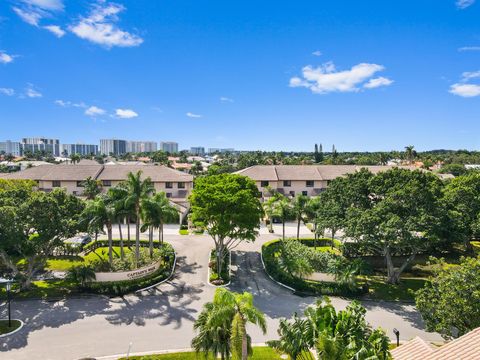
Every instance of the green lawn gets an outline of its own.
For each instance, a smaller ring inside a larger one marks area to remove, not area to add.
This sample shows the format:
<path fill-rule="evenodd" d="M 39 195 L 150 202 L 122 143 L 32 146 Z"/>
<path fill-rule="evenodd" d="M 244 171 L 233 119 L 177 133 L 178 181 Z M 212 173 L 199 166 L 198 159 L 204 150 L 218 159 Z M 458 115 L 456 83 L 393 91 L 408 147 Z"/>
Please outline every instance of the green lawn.
<path fill-rule="evenodd" d="M 34 281 L 28 291 L 24 291 L 17 293 L 13 295 L 13 299 L 18 298 L 60 298 L 70 294 L 76 291 L 75 285 L 65 280 L 43 280 L 41 281 Z M 4 288 L 0 288 L 0 300 L 6 299 L 6 292 Z"/>
<path fill-rule="evenodd" d="M 331 246 L 320 246 L 313 248 L 317 251 L 322 252 L 329 252 L 333 254 L 341 255 L 341 251 L 340 250 L 336 248 L 332 248 Z"/>
<path fill-rule="evenodd" d="M 385 277 L 379 276 L 369 276 L 367 277 L 363 277 L 363 281 L 367 280 L 369 284 L 369 292 L 368 297 L 378 300 L 395 301 L 414 301 L 414 294 L 411 293 L 423 287 L 426 281 L 426 278 L 402 278 L 399 285 L 386 284 Z"/>
<path fill-rule="evenodd" d="M 97 259 L 101 259 L 108 260 L 108 247 L 101 247 L 91 252 L 84 257 L 78 256 L 65 256 L 51 257 L 47 262 L 46 270 L 66 271 L 72 267 L 84 264 L 88 264 Z M 113 250 L 113 254 L 114 258 L 120 257 L 120 247 L 114 245 Z M 125 254 L 129 254 L 132 250 L 126 247 L 124 247 Z"/>
<path fill-rule="evenodd" d="M 2 335 L 11 332 L 15 330 L 21 326 L 21 322 L 17 320 L 13 320 L 12 318 L 11 323 L 12 327 L 8 327 L 8 320 L 0 320 L 0 335 Z"/>
<path fill-rule="evenodd" d="M 202 353 L 198 354 L 198 355 L 194 352 L 183 352 L 181 353 L 164 354 L 158 355 L 136 356 L 130 356 L 129 359 L 133 360 L 215 360 L 211 355 L 206 359 Z M 253 355 L 248 359 L 257 360 L 279 360 L 283 358 L 274 350 L 268 347 L 253 347 Z M 122 358 L 119 360 L 126 360 L 126 358 Z"/>

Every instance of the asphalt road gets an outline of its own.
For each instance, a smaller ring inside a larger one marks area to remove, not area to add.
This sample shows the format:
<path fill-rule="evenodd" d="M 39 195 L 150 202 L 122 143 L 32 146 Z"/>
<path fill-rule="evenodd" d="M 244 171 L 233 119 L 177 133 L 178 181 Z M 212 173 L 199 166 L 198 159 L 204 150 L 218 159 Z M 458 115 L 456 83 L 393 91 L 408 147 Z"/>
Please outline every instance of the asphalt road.
<path fill-rule="evenodd" d="M 126 353 L 130 343 L 132 352 L 188 348 L 194 334 L 192 326 L 204 303 L 211 300 L 215 289 L 207 283 L 207 269 L 208 254 L 214 242 L 207 236 L 181 236 L 173 230 L 167 232 L 166 238 L 176 249 L 178 255 L 177 270 L 172 280 L 156 288 L 142 294 L 110 299 L 102 297 L 94 297 L 82 299 L 70 299 L 55 302 L 39 301 L 15 301 L 12 306 L 13 317 L 22 319 L 26 324 L 21 331 L 12 336 L 0 339 L 0 359 L 10 360 L 25 359 L 44 359 L 61 360 Z M 258 251 L 263 243 L 277 236 L 262 232 L 254 244 L 241 244 L 233 253 L 233 277 L 230 289 L 237 291 L 248 291 L 254 294 L 255 304 L 266 314 L 268 329 L 266 336 L 255 328 L 248 329 L 254 343 L 259 343 L 276 337 L 276 329 L 280 318 L 289 317 L 295 312 L 301 313 L 303 309 L 316 301 L 315 297 L 300 297 L 272 282 L 263 271 Z M 401 339 L 406 340 L 418 335 L 427 340 L 442 341 L 438 334 L 424 332 L 420 315 L 413 306 L 406 304 L 368 301 L 363 303 L 367 310 L 367 320 L 375 327 L 382 326 L 390 336 L 394 327 L 400 330 Z M 339 298 L 332 298 L 333 304 L 339 309 L 344 308 L 349 301 Z M 6 317 L 5 308 L 2 303 L 0 317 Z M 287 230 L 290 235 L 296 231 L 291 225 Z M 302 233 L 308 233 L 308 229 L 302 229 Z"/>

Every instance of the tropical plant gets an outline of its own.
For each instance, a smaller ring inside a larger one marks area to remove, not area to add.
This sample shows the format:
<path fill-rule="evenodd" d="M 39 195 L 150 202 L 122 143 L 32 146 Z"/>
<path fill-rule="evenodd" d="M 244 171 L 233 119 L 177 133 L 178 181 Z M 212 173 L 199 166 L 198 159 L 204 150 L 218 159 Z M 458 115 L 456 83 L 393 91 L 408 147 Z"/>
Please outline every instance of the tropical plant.
<path fill-rule="evenodd" d="M 142 180 L 141 176 L 142 172 L 138 171 L 137 173 L 128 173 L 127 178 L 124 184 L 127 190 L 127 196 L 125 202 L 127 208 L 134 208 L 135 214 L 136 225 L 136 229 L 135 240 L 136 240 L 135 249 L 136 258 L 139 258 L 140 225 L 141 215 L 141 201 L 151 195 L 154 191 L 153 183 L 150 178 Z"/>
<path fill-rule="evenodd" d="M 431 262 L 436 263 L 438 269 L 424 288 L 417 291 L 415 298 L 417 307 L 422 315 L 428 330 L 439 332 L 444 338 L 458 337 L 476 328 L 480 327 L 480 258 L 464 258 L 459 265 L 452 266 L 447 265 L 443 260 L 436 260 Z"/>
<path fill-rule="evenodd" d="M 293 216 L 293 210 L 291 202 L 288 198 L 280 194 L 277 195 L 273 201 L 273 215 L 281 219 L 282 223 L 282 239 L 285 240 L 285 222 Z"/>
<path fill-rule="evenodd" d="M 80 265 L 72 267 L 68 270 L 66 275 L 66 279 L 73 282 L 77 284 L 82 288 L 86 288 L 87 284 L 96 279 L 95 271 L 92 266 L 86 265 Z"/>
<path fill-rule="evenodd" d="M 192 221 L 195 223 L 199 221 L 204 223 L 208 233 L 214 241 L 217 259 L 217 273 L 221 273 L 225 252 L 231 250 L 243 241 L 254 241 L 258 232 L 263 211 L 259 198 L 260 194 L 254 181 L 244 176 L 233 174 L 222 174 L 197 178 L 195 182 L 195 186 L 190 197 Z"/>
<path fill-rule="evenodd" d="M 205 304 L 201 313 L 194 324 L 194 329 L 199 333 L 192 339 L 192 346 L 196 352 L 204 352 L 207 357 L 209 353 L 216 357 L 220 356 L 223 359 L 228 359 L 231 353 L 234 359 L 239 359 L 246 360 L 251 351 L 251 340 L 246 330 L 247 322 L 256 325 L 261 329 L 263 333 L 266 333 L 266 322 L 263 313 L 256 308 L 253 304 L 253 298 L 252 294 L 245 292 L 242 294 L 231 292 L 224 288 L 218 288 L 215 293 L 213 301 Z"/>
<path fill-rule="evenodd" d="M 76 164 L 76 163 L 80 162 L 81 158 L 79 154 L 73 154 L 70 156 L 70 160 L 72 164 Z"/>
<path fill-rule="evenodd" d="M 372 359 L 383 360 L 392 359 L 389 350 L 389 339 L 381 329 L 372 329 L 365 320 L 366 309 L 355 301 L 348 305 L 346 309 L 337 312 L 327 297 L 317 301 L 316 305 L 305 310 L 305 319 L 299 319 L 295 314 L 291 322 L 283 320 L 278 330 L 280 340 L 268 342 L 268 345 L 281 351 L 288 353 L 293 360 L 300 359 L 305 359 L 304 355 L 308 349 L 315 347 L 320 359 L 342 360 L 361 359 Z"/>
<path fill-rule="evenodd" d="M 115 198 L 112 197 L 112 193 L 108 193 L 88 201 L 82 215 L 84 221 L 95 226 L 99 226 L 106 227 L 109 247 L 109 263 L 112 264 L 113 260 L 112 245 L 113 247 L 113 236 L 112 231 L 114 222 L 117 220 L 117 212 L 115 206 Z"/>
<path fill-rule="evenodd" d="M 295 217 L 297 221 L 297 240 L 299 240 L 301 223 L 303 220 L 307 209 L 308 201 L 308 197 L 303 195 L 298 195 L 293 198 L 292 203 L 292 212 Z"/>
<path fill-rule="evenodd" d="M 84 187 L 83 193 L 86 197 L 89 201 L 90 200 L 94 199 L 97 195 L 101 193 L 102 188 L 101 186 L 101 182 L 98 180 L 92 179 L 89 175 L 83 182 L 83 189 Z"/>

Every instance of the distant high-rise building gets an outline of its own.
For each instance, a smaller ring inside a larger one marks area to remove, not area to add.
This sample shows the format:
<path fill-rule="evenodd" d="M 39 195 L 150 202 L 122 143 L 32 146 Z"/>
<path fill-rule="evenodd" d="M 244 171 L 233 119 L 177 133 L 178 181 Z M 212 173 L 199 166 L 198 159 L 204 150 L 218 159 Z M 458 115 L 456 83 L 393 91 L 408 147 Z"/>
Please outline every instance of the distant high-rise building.
<path fill-rule="evenodd" d="M 5 140 L 7 141 L 0 142 L 0 153 L 10 154 L 14 156 L 21 156 L 21 144 L 18 142 L 13 142 L 9 140 Z"/>
<path fill-rule="evenodd" d="M 53 139 L 37 137 L 33 137 L 29 138 L 22 138 L 22 141 L 21 145 L 23 154 L 27 151 L 34 153 L 38 151 L 44 151 L 53 155 L 54 156 L 60 156 L 60 143 L 59 139 Z"/>
<path fill-rule="evenodd" d="M 125 154 L 127 151 L 127 141 L 125 140 L 113 139 L 100 139 L 100 153 L 105 155 L 109 155 L 111 154 L 117 156 Z"/>
<path fill-rule="evenodd" d="M 84 156 L 87 155 L 97 155 L 98 153 L 98 145 L 88 144 L 61 144 L 61 155 L 64 155 L 69 156 L 73 154 L 76 154 Z"/>
<path fill-rule="evenodd" d="M 218 153 L 222 153 L 232 152 L 236 151 L 232 148 L 209 148 L 208 151 L 209 154 Z"/>
<path fill-rule="evenodd" d="M 203 147 L 191 147 L 190 149 L 190 153 L 194 155 L 201 156 L 203 156 L 205 153 L 205 148 Z"/>
<path fill-rule="evenodd" d="M 127 148 L 127 152 L 136 153 L 149 152 L 153 152 L 157 151 L 157 142 L 151 141 L 129 141 L 128 140 L 126 150 Z"/>
<path fill-rule="evenodd" d="M 178 143 L 176 142 L 161 142 L 160 145 L 160 149 L 163 151 L 174 154 L 174 153 L 178 153 Z"/>

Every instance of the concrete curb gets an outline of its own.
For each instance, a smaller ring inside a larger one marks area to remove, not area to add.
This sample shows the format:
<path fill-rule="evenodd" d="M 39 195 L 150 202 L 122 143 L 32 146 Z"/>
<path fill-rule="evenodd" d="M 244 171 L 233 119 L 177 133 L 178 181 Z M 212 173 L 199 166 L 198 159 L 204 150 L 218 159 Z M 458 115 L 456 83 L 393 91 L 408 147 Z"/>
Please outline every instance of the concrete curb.
<path fill-rule="evenodd" d="M 217 288 L 222 287 L 226 287 L 230 285 L 232 276 L 231 275 L 232 255 L 232 253 L 229 249 L 229 282 L 225 284 L 219 285 L 217 285 L 211 284 L 209 279 L 210 279 L 211 270 L 209 266 L 208 265 L 210 261 L 210 257 L 213 250 L 214 252 L 214 249 L 211 249 L 208 256 L 208 260 L 207 265 L 208 269 L 207 278 L 207 284 L 212 287 Z"/>
<path fill-rule="evenodd" d="M 4 334 L 0 335 L 0 338 L 4 338 L 14 334 L 19 331 L 24 327 L 24 322 L 22 320 L 18 319 L 12 319 L 20 322 L 20 326 L 18 328 L 11 332 Z"/>
<path fill-rule="evenodd" d="M 170 275 L 165 279 L 157 283 L 141 289 L 134 291 L 134 293 L 136 293 L 149 290 L 150 289 L 158 286 L 170 280 L 174 274 L 175 273 L 177 257 L 176 251 L 174 249 L 174 261 Z"/>
<path fill-rule="evenodd" d="M 268 272 L 265 266 L 264 260 L 263 257 L 263 252 L 261 248 L 260 254 L 262 265 L 264 270 L 267 275 L 272 281 L 285 288 L 293 292 L 296 292 L 296 290 L 274 279 Z"/>

